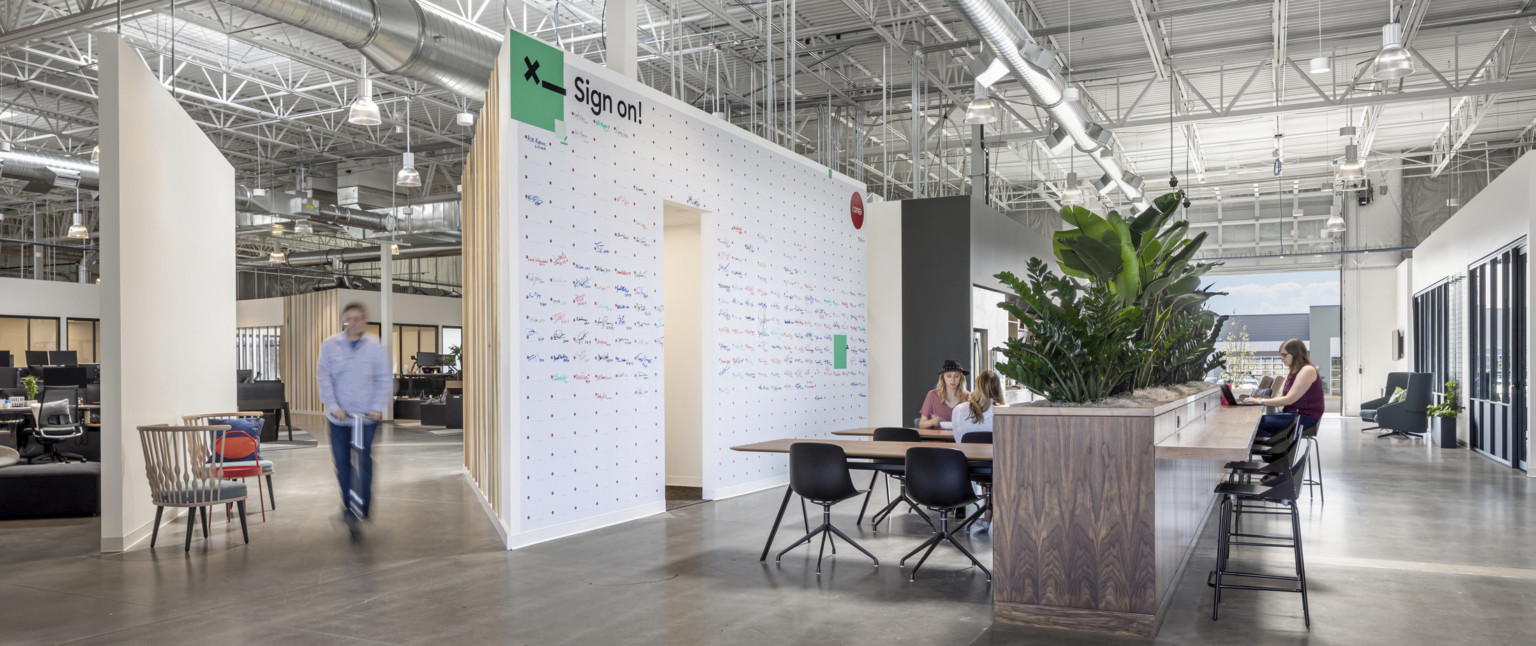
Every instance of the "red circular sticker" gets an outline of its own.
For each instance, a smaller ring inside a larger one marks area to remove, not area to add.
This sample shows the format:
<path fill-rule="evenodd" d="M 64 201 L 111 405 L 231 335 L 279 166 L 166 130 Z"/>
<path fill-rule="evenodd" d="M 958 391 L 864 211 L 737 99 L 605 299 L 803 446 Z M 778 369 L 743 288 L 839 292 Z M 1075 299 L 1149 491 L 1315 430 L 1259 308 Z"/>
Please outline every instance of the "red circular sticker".
<path fill-rule="evenodd" d="M 853 223 L 856 229 L 861 229 L 864 222 L 864 210 L 863 201 L 859 193 L 855 192 L 852 196 L 850 209 Z"/>

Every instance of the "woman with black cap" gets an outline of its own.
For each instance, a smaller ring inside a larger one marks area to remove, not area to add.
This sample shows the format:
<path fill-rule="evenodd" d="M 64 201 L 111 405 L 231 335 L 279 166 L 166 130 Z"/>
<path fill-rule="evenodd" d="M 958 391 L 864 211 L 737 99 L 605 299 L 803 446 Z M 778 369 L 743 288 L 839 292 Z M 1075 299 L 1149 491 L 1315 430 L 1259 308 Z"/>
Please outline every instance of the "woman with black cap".
<path fill-rule="evenodd" d="M 920 412 L 919 428 L 929 429 L 938 428 L 951 428 L 953 408 L 968 401 L 969 394 L 966 390 L 966 379 L 968 372 L 955 360 L 946 360 L 940 372 L 940 377 L 935 389 L 927 393 Z"/>

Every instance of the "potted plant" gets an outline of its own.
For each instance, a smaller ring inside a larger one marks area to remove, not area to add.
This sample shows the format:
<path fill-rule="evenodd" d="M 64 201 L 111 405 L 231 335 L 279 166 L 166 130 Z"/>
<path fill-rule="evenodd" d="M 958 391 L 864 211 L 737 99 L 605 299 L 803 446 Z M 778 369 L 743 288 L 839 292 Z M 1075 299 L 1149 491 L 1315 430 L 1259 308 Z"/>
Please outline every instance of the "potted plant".
<path fill-rule="evenodd" d="M 1445 390 L 1440 403 L 1428 406 L 1426 411 L 1431 420 L 1433 436 L 1437 445 L 1443 448 L 1458 448 L 1457 427 L 1457 418 L 1461 407 L 1459 403 L 1459 382 L 1455 380 L 1448 380 L 1445 385 Z"/>
<path fill-rule="evenodd" d="M 27 376 L 21 380 L 22 384 L 25 389 L 27 402 L 36 401 L 38 396 L 40 381 L 36 376 Z"/>
<path fill-rule="evenodd" d="M 459 373 L 459 361 L 462 350 L 460 345 L 455 345 L 450 347 L 449 352 L 443 356 L 442 360 L 445 367 L 455 374 Z"/>

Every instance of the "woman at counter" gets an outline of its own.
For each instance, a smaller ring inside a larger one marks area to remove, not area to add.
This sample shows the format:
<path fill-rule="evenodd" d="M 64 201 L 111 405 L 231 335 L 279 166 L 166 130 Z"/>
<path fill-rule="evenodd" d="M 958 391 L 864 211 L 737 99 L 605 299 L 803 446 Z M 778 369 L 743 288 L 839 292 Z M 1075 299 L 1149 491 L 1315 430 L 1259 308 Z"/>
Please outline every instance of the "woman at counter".
<path fill-rule="evenodd" d="M 920 412 L 919 429 L 951 428 L 952 414 L 955 407 L 967 403 L 970 394 L 965 390 L 965 378 L 969 374 L 955 360 L 946 360 L 940 372 L 940 378 L 935 389 L 927 393 Z"/>
<path fill-rule="evenodd" d="M 1278 396 L 1265 398 L 1247 398 L 1247 402 L 1268 406 L 1282 406 L 1283 411 L 1297 414 L 1300 422 L 1299 427 L 1303 429 L 1311 428 L 1317 424 L 1324 412 L 1324 396 L 1323 387 L 1317 368 L 1311 363 L 1308 349 L 1300 339 L 1292 338 L 1281 344 L 1280 351 L 1281 360 L 1288 367 L 1288 374 Z"/>

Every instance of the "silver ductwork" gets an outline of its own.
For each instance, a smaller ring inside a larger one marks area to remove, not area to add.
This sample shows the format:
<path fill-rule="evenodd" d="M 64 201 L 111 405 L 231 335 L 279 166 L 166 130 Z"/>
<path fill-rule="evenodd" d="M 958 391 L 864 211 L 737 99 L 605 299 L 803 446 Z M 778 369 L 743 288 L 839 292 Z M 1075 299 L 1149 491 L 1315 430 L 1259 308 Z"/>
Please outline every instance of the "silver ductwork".
<path fill-rule="evenodd" d="M 57 189 L 70 189 L 79 188 L 84 190 L 99 191 L 99 171 L 97 165 L 71 157 L 44 153 L 7 150 L 0 152 L 0 177 L 25 181 L 24 191 L 42 193 Z"/>
<path fill-rule="evenodd" d="M 1069 144 L 1088 154 L 1104 171 L 1102 191 L 1118 188 L 1133 202 L 1134 210 L 1139 211 L 1145 208 L 1140 179 L 1122 168 L 1113 154 L 1092 154 L 1096 151 L 1110 152 L 1114 145 L 1113 134 L 1107 129 L 1091 121 L 1079 102 L 1066 100 L 1066 84 L 1057 72 L 1057 60 L 1054 54 L 1037 43 L 1003 0 L 951 0 L 951 4 L 968 20 L 981 38 L 1030 94 L 1034 101 L 1046 110 L 1058 127 L 1051 137 L 1057 145 L 1049 146 L 1058 152 Z"/>
<path fill-rule="evenodd" d="M 379 262 L 382 250 L 377 246 L 346 249 L 339 249 L 288 253 L 286 266 L 293 267 L 320 266 L 338 264 L 343 265 L 361 262 Z M 395 260 L 461 255 L 463 248 L 459 245 L 434 245 L 430 246 L 401 247 L 399 253 L 392 256 Z"/>
<path fill-rule="evenodd" d="M 494 62 L 502 41 L 499 35 L 478 25 L 452 15 L 432 5 L 414 0 L 223 0 L 229 4 L 335 40 L 351 49 L 358 50 L 383 73 L 402 76 L 442 87 L 462 96 L 477 99 L 482 98 L 488 86 Z"/>

